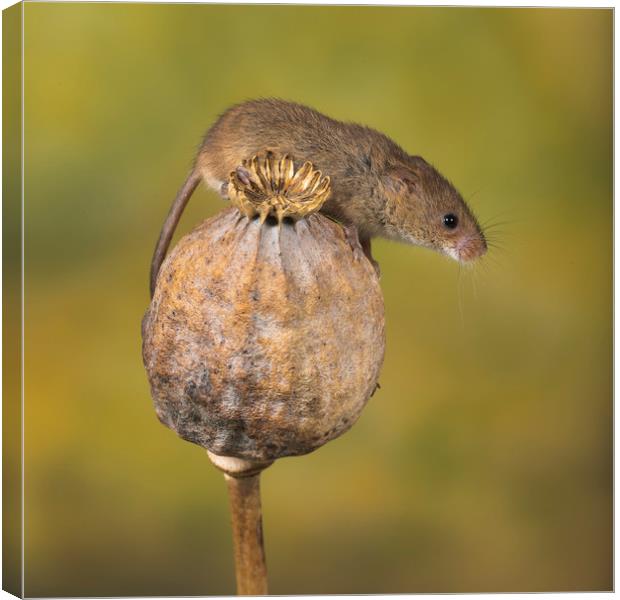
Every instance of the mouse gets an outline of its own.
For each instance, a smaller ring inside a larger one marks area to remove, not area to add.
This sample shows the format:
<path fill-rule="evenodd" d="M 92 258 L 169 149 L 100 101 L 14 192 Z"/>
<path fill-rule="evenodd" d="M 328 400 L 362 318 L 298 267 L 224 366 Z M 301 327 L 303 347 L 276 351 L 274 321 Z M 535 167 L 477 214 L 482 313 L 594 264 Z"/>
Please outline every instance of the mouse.
<path fill-rule="evenodd" d="M 158 273 L 184 209 L 192 194 L 201 182 L 227 199 L 229 175 L 236 172 L 242 181 L 250 176 L 241 164 L 252 156 L 268 153 L 291 156 L 297 165 L 307 161 L 330 178 L 332 193 L 320 210 L 323 214 L 341 223 L 353 247 L 359 247 L 378 271 L 378 265 L 372 256 L 371 239 L 378 237 L 432 249 L 461 262 L 472 262 L 488 251 L 485 236 L 474 214 L 455 187 L 433 166 L 420 156 L 409 154 L 385 134 L 365 125 L 337 120 L 299 103 L 273 98 L 246 101 L 231 107 L 221 114 L 204 136 L 189 174 L 174 200 L 162 228 L 152 259 L 150 277 L 151 297 L 154 292 Z"/>

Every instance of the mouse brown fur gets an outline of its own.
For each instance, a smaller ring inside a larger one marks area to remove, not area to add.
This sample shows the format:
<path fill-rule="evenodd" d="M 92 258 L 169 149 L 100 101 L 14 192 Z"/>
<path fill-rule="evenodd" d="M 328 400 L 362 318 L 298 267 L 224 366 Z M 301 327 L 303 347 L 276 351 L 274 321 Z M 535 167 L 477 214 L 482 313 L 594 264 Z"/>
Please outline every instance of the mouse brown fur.
<path fill-rule="evenodd" d="M 189 197 L 201 180 L 220 193 L 225 189 L 230 173 L 239 167 L 244 159 L 266 152 L 282 155 L 290 154 L 299 165 L 307 160 L 331 179 L 332 194 L 320 211 L 342 223 L 350 233 L 357 235 L 366 254 L 371 259 L 370 240 L 377 236 L 434 249 L 461 261 L 472 261 L 487 252 L 485 237 L 476 219 L 456 189 L 432 166 L 421 157 L 410 155 L 384 134 L 363 125 L 338 121 L 304 105 L 277 99 L 259 99 L 236 105 L 224 112 L 206 134 L 195 160 L 194 167 L 175 200 L 163 228 L 153 259 L 151 274 L 152 289 L 175 228 Z"/>

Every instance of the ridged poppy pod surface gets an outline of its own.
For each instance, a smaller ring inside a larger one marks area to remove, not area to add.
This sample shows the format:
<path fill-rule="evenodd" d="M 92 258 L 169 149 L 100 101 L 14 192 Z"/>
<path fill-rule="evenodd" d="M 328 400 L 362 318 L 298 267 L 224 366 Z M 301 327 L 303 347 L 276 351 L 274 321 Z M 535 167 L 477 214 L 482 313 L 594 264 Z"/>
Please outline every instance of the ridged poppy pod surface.
<path fill-rule="evenodd" d="M 212 454 L 260 462 L 311 452 L 350 428 L 375 390 L 384 354 L 384 306 L 377 275 L 359 247 L 348 240 L 341 226 L 316 212 L 329 193 L 329 181 L 307 163 L 296 171 L 292 159 L 269 156 L 244 163 L 241 179 L 237 171 L 230 176 L 229 195 L 234 206 L 207 220 L 181 239 L 161 267 L 153 299 L 143 321 L 143 356 L 158 418 L 184 439 L 208 449 Z"/>

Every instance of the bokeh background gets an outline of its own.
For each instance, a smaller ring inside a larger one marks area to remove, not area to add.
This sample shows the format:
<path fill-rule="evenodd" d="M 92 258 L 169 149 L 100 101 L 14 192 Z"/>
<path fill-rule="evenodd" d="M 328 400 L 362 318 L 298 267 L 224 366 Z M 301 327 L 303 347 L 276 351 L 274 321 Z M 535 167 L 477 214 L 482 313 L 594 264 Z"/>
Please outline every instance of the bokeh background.
<path fill-rule="evenodd" d="M 168 206 L 187 172 L 203 132 L 229 104 L 256 96 L 278 96 L 306 103 L 337 118 L 362 122 L 385 132 L 411 152 L 423 155 L 454 182 L 490 229 L 496 245 L 482 262 L 468 269 L 426 250 L 379 241 L 374 252 L 381 264 L 387 316 L 387 348 L 380 388 L 352 431 L 309 456 L 278 461 L 263 477 L 264 525 L 272 594 L 604 590 L 612 588 L 611 425 L 612 397 L 612 11 L 606 10 L 170 5 L 26 3 L 25 8 L 25 594 L 29 596 L 228 594 L 235 592 L 225 483 L 200 448 L 182 441 L 157 422 L 141 360 L 140 321 L 148 303 L 147 274 L 152 250 Z M 225 205 L 212 193 L 200 188 L 182 222 L 181 234 Z"/>

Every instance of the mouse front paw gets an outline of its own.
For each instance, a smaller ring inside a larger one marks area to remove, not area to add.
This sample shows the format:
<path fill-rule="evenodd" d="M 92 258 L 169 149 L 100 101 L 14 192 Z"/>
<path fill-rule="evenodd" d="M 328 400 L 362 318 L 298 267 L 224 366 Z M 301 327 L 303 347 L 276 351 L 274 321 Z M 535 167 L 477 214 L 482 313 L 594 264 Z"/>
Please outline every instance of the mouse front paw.
<path fill-rule="evenodd" d="M 361 258 L 365 258 L 364 252 L 360 242 L 359 237 L 358 231 L 355 225 L 347 225 L 343 227 L 345 238 L 352 250 L 356 260 L 360 260 Z"/>

